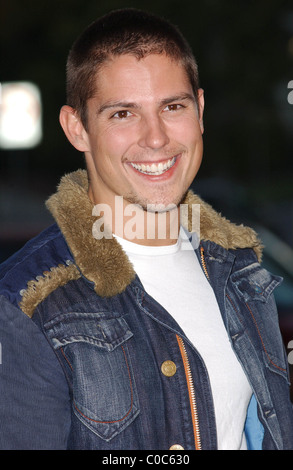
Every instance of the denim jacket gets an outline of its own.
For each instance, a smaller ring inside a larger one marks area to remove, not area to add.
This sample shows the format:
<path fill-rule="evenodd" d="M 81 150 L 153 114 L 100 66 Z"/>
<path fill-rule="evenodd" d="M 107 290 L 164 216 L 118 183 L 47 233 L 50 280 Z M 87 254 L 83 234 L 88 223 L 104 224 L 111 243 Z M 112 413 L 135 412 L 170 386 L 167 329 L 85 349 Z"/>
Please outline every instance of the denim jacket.
<path fill-rule="evenodd" d="M 30 242 L 0 267 L 1 360 L 0 369 L 0 449 L 90 449 L 113 450 L 218 449 L 213 401 L 208 373 L 201 357 L 186 335 L 167 311 L 146 292 L 116 239 L 95 240 L 91 233 L 93 221 L 92 208 L 87 196 L 87 182 L 85 172 L 77 172 L 64 178 L 56 194 L 47 203 L 57 222 Z M 201 241 L 195 251 L 204 272 L 214 290 L 232 347 L 250 383 L 253 393 L 247 412 L 245 431 L 248 449 L 293 449 L 293 419 L 289 393 L 287 361 L 278 324 L 278 317 L 272 292 L 281 280 L 260 266 L 261 245 L 250 228 L 233 225 L 189 192 L 188 203 L 201 203 Z"/>

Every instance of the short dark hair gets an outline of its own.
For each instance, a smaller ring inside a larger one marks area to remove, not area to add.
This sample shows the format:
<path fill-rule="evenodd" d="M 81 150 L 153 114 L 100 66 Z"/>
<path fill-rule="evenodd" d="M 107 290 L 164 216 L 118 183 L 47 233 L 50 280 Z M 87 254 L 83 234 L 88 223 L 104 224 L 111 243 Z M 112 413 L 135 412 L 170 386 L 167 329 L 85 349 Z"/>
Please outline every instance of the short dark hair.
<path fill-rule="evenodd" d="M 85 128 L 87 128 L 87 101 L 94 96 L 96 79 L 99 69 L 107 59 L 121 55 L 130 54 L 139 59 L 151 54 L 164 54 L 182 64 L 185 69 L 196 99 L 199 87 L 198 66 L 188 43 L 176 26 L 164 19 L 147 12 L 131 8 L 129 9 L 115 10 L 99 18 L 87 27 L 74 43 L 70 51 L 67 62 L 67 104 L 74 108 L 78 113 Z"/>

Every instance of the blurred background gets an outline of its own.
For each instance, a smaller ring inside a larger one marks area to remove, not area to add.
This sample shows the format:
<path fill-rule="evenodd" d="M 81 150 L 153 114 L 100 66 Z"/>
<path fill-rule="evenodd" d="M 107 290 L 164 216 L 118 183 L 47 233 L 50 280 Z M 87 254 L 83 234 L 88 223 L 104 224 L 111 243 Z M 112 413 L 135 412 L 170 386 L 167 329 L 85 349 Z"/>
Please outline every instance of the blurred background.
<path fill-rule="evenodd" d="M 199 65 L 201 84 L 205 91 L 205 157 L 200 171 L 193 185 L 193 189 L 229 219 L 251 225 L 258 231 L 265 245 L 264 266 L 285 279 L 276 292 L 281 328 L 289 354 L 293 347 L 293 307 L 293 2 L 278 0 L 206 0 L 202 1 L 172 0 L 103 0 L 1 0 L 0 9 L 0 263 L 33 236 L 53 222 L 43 203 L 55 189 L 63 174 L 84 166 L 83 157 L 67 141 L 58 122 L 59 109 L 65 102 L 65 65 L 68 52 L 77 35 L 93 20 L 112 9 L 127 7 L 141 8 L 164 16 L 179 26 L 191 44 Z M 4 136 L 10 120 L 4 122 L 4 100 L 20 81 L 26 90 L 32 84 L 32 98 L 27 98 L 19 88 L 16 100 L 18 112 L 9 119 L 14 123 L 12 135 Z M 25 142 L 31 131 L 25 127 L 25 114 L 33 114 L 37 127 L 37 135 Z M 22 100 L 25 108 L 21 116 L 19 104 Z"/>

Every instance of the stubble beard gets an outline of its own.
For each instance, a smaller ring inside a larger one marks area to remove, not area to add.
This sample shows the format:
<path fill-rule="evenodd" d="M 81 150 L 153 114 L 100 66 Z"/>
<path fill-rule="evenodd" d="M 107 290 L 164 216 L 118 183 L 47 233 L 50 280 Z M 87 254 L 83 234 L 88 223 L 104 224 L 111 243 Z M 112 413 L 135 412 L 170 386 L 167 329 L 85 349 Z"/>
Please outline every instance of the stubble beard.
<path fill-rule="evenodd" d="M 166 200 L 166 196 L 162 190 L 161 196 L 160 194 L 155 198 L 149 197 L 151 198 L 146 198 L 138 195 L 138 194 L 129 193 L 123 197 L 129 204 L 133 204 L 141 208 L 146 212 L 152 212 L 163 213 L 170 210 L 170 208 L 178 208 L 182 204 L 186 197 L 187 191 L 188 193 L 188 188 L 184 188 L 184 190 L 178 195 L 170 200 L 171 199 Z"/>

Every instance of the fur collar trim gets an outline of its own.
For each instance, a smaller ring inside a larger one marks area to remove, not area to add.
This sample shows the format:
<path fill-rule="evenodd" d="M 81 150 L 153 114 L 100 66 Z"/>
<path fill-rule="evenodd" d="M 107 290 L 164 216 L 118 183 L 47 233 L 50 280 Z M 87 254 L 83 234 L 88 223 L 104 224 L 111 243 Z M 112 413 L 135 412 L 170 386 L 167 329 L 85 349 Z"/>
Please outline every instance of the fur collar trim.
<path fill-rule="evenodd" d="M 93 224 L 96 219 L 92 214 L 93 206 L 87 195 L 88 187 L 87 171 L 79 170 L 62 178 L 57 192 L 47 200 L 47 205 L 61 230 L 75 259 L 76 264 L 84 276 L 94 283 L 96 292 L 101 296 L 106 297 L 112 296 L 122 292 L 130 283 L 134 279 L 135 275 L 132 265 L 116 239 L 108 239 L 104 238 L 99 240 L 93 237 L 92 232 Z M 235 225 L 220 215 L 208 204 L 204 202 L 189 190 L 184 203 L 189 205 L 194 204 L 200 204 L 200 235 L 202 240 L 210 240 L 226 249 L 247 248 L 253 248 L 260 261 L 262 249 L 260 242 L 252 229 L 241 225 Z M 184 225 L 188 228 L 189 221 L 185 221 Z"/>

